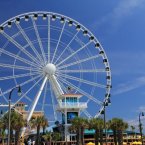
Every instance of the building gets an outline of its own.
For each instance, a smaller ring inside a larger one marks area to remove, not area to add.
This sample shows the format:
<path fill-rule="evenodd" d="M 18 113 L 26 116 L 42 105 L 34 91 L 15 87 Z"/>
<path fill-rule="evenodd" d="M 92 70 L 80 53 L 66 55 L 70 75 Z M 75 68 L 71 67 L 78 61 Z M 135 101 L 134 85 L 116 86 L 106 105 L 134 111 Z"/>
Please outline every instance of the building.
<path fill-rule="evenodd" d="M 27 119 L 27 114 L 28 116 L 29 111 L 26 110 L 27 105 L 23 102 L 19 102 L 14 106 L 14 110 L 21 114 L 22 114 L 23 118 L 26 119 Z M 43 116 L 44 114 L 44 112 L 42 111 L 34 111 L 32 117 L 32 118 L 36 118 L 40 116 Z"/>

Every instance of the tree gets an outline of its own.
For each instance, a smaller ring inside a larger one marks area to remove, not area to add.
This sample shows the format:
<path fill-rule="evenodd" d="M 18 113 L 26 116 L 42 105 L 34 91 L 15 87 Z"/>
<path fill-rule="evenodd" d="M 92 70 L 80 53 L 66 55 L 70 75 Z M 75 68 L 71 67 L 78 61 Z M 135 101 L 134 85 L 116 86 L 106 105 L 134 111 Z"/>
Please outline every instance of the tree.
<path fill-rule="evenodd" d="M 42 136 L 47 143 L 49 140 L 49 144 L 51 144 L 52 136 L 51 138 L 52 133 L 50 132 L 46 132 L 45 135 Z"/>
<path fill-rule="evenodd" d="M 13 136 L 13 131 L 15 131 L 15 145 L 18 145 L 19 144 L 20 136 L 21 128 L 25 126 L 26 122 L 23 118 L 24 117 L 20 114 L 14 111 L 12 111 L 11 114 L 10 118 L 11 117 L 10 121 L 12 122 L 10 122 L 11 126 L 11 140 Z M 5 126 L 8 130 L 8 113 L 6 113 L 3 118 L 3 123 L 7 126 Z"/>
<path fill-rule="evenodd" d="M 77 135 L 76 134 L 77 140 L 77 144 L 80 145 L 80 144 L 84 145 L 84 129 L 87 128 L 88 124 L 88 123 L 87 119 L 79 117 L 75 117 L 71 122 L 72 124 L 71 128 L 75 131 Z"/>
<path fill-rule="evenodd" d="M 44 136 L 46 127 L 50 126 L 49 125 L 47 118 L 44 117 L 46 116 L 42 116 L 42 126 L 43 130 L 43 134 Z"/>
<path fill-rule="evenodd" d="M 124 129 L 125 131 L 128 127 L 128 124 L 121 119 L 119 118 L 113 118 L 113 119 L 108 121 L 109 127 L 113 132 L 115 145 L 117 145 L 117 140 L 118 142 L 118 144 L 121 145 L 123 144 L 123 135 Z"/>
<path fill-rule="evenodd" d="M 5 129 L 5 125 L 2 120 L 1 118 L 0 121 L 0 135 L 2 138 L 2 145 L 4 145 L 4 140 L 6 136 Z"/>
<path fill-rule="evenodd" d="M 59 141 L 61 138 L 61 134 L 58 132 L 53 132 L 52 135 L 52 139 L 55 143 L 56 145 L 58 140 Z"/>
<path fill-rule="evenodd" d="M 95 131 L 94 137 L 95 139 L 95 145 L 98 145 L 99 142 L 99 140 L 101 145 L 103 144 L 103 132 L 104 124 L 103 119 L 99 118 L 91 118 L 93 119 L 89 120 L 89 127 L 88 125 L 89 129 L 94 129 Z"/>
<path fill-rule="evenodd" d="M 136 137 L 135 132 L 135 128 L 132 124 L 130 127 L 132 132 L 133 132 L 133 136 Z"/>
<path fill-rule="evenodd" d="M 40 130 L 42 127 L 43 129 L 45 125 L 46 128 L 46 122 L 48 122 L 46 118 L 44 117 L 46 116 L 39 116 L 36 118 L 32 118 L 31 121 L 32 127 L 36 127 L 37 132 L 36 139 L 36 145 L 39 145 L 40 143 Z"/>

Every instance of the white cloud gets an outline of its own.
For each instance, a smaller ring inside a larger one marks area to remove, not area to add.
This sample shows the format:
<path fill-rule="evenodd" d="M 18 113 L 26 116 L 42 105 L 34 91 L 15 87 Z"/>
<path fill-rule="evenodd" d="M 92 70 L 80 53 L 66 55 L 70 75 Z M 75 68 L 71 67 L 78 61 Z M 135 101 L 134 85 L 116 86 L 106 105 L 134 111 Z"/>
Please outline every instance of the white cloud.
<path fill-rule="evenodd" d="M 120 0 L 120 1 L 116 7 L 109 13 L 100 20 L 94 23 L 93 26 L 99 26 L 103 24 L 104 23 L 108 22 L 112 24 L 113 26 L 120 23 L 122 19 L 134 13 L 135 11 L 135 9 L 140 8 L 138 7 L 142 6 L 143 2 L 145 2 L 144 0 Z"/>
<path fill-rule="evenodd" d="M 116 95 L 131 91 L 145 85 L 145 77 L 143 76 L 144 77 L 140 77 L 132 81 L 128 82 L 127 83 L 118 85 L 117 88 L 114 88 L 115 91 L 112 92 L 113 95 Z"/>
<path fill-rule="evenodd" d="M 115 19 L 119 19 L 125 16 L 127 16 L 131 14 L 132 12 L 133 14 L 133 10 L 141 5 L 144 1 L 145 0 L 121 0 L 117 7 L 115 8 L 114 9 L 112 13 L 112 17 L 117 18 Z"/>

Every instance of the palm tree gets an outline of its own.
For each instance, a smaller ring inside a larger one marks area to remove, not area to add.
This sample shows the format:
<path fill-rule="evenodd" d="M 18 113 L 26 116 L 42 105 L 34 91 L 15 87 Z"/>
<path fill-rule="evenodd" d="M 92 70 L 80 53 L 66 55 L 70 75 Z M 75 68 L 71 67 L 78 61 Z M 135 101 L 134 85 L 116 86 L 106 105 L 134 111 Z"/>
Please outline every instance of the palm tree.
<path fill-rule="evenodd" d="M 113 131 L 114 141 L 115 145 L 117 145 L 117 125 L 116 121 L 117 123 L 117 118 L 113 118 L 113 119 L 108 121 L 107 124 L 108 122 L 108 128 L 112 130 Z"/>
<path fill-rule="evenodd" d="M 5 126 L 2 119 L 0 119 L 0 135 L 2 138 L 2 145 L 4 145 L 4 140 L 6 136 L 5 131 Z"/>
<path fill-rule="evenodd" d="M 53 133 L 52 134 L 52 139 L 55 143 L 56 145 L 58 140 L 59 141 L 61 138 L 61 134 L 59 132 L 55 132 Z"/>
<path fill-rule="evenodd" d="M 130 127 L 133 134 L 133 137 L 137 137 L 135 135 L 135 128 L 132 124 Z"/>
<path fill-rule="evenodd" d="M 45 135 L 42 136 L 47 143 L 49 140 L 49 144 L 51 144 L 51 142 L 52 136 L 51 138 L 52 133 L 50 132 L 46 132 Z"/>
<path fill-rule="evenodd" d="M 11 125 L 11 140 L 13 137 L 13 131 L 15 131 L 15 145 L 18 145 L 19 144 L 20 136 L 21 128 L 24 127 L 24 126 L 26 122 L 23 118 L 22 115 L 14 111 L 12 111 L 11 114 L 10 118 L 11 116 L 11 123 L 10 121 Z M 3 118 L 3 122 L 6 126 L 4 127 L 8 128 L 8 113 L 6 113 Z"/>
<path fill-rule="evenodd" d="M 46 116 L 42 116 L 42 126 L 43 130 L 43 134 L 44 136 L 46 127 L 48 127 L 49 126 L 47 118 L 44 117 Z"/>
<path fill-rule="evenodd" d="M 37 131 L 36 140 L 36 145 L 39 145 L 40 143 L 40 130 L 42 127 L 43 129 L 45 125 L 46 128 L 46 122 L 49 122 L 45 120 L 48 120 L 43 116 L 38 116 L 37 118 L 33 118 L 31 121 L 32 127 L 36 127 Z"/>
<path fill-rule="evenodd" d="M 2 141 L 2 145 L 6 144 L 4 142 L 5 137 L 6 139 L 6 134 L 4 129 L 2 129 L 1 132 Z"/>
<path fill-rule="evenodd" d="M 114 119 L 107 121 L 109 122 L 109 126 L 111 130 L 112 130 L 114 135 L 114 139 L 115 145 L 117 145 L 117 140 L 118 142 L 118 144 L 121 145 L 123 144 L 123 133 L 128 127 L 128 123 L 124 122 L 123 119 L 117 118 L 112 118 Z"/>
<path fill-rule="evenodd" d="M 103 119 L 99 118 L 91 118 L 93 119 L 89 120 L 89 127 L 88 125 L 89 129 L 94 129 L 95 131 L 94 137 L 95 139 L 95 145 L 98 145 L 99 144 L 99 140 L 101 145 L 103 144 L 103 132 L 104 124 Z"/>
<path fill-rule="evenodd" d="M 78 145 L 82 144 L 83 145 L 84 145 L 84 129 L 87 128 L 88 125 L 87 120 L 87 119 L 79 117 L 75 117 L 71 122 L 72 124 L 71 128 L 75 131 L 77 135 L 76 134 L 77 140 L 76 141 Z"/>

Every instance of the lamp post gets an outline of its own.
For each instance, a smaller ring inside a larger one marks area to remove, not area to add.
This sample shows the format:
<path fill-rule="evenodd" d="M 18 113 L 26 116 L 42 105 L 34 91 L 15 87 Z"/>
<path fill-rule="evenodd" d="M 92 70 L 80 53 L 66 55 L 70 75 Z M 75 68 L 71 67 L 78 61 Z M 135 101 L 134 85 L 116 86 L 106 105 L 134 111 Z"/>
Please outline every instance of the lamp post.
<path fill-rule="evenodd" d="M 110 98 L 108 98 L 104 101 L 106 102 L 103 102 L 103 109 L 101 113 L 102 114 L 104 115 L 104 123 L 105 137 L 105 144 L 107 145 L 107 136 L 106 123 L 106 106 L 108 106 L 108 104 L 111 104 Z"/>
<path fill-rule="evenodd" d="M 0 118 L 2 118 L 3 113 L 2 109 L 0 113 Z"/>
<path fill-rule="evenodd" d="M 21 87 L 19 86 L 17 86 L 13 88 L 12 89 L 9 94 L 9 106 L 8 119 L 8 141 L 7 145 L 10 145 L 10 132 L 11 130 L 10 129 L 11 125 L 10 121 L 11 117 L 11 98 L 12 92 L 16 89 L 18 89 L 18 94 L 20 97 L 21 93 Z"/>
<path fill-rule="evenodd" d="M 143 141 L 142 132 L 142 125 L 140 117 L 145 115 L 144 114 L 142 111 L 140 114 L 139 112 L 139 127 L 141 138 L 142 145 L 143 145 Z"/>
<path fill-rule="evenodd" d="M 0 115 L 0 119 L 2 119 L 3 111 L 1 109 Z M 2 128 L 0 128 L 0 134 L 2 132 Z"/>

